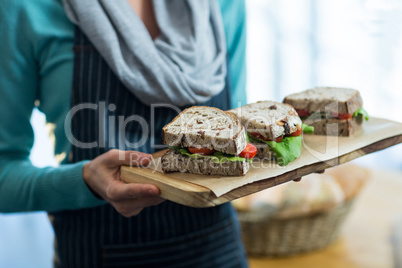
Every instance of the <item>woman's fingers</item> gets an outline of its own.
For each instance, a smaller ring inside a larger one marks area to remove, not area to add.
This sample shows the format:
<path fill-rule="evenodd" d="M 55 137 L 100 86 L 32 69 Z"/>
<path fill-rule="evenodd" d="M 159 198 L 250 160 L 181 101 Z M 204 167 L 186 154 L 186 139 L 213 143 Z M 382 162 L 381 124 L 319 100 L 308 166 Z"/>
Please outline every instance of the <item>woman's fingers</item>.
<path fill-rule="evenodd" d="M 323 170 L 322 170 L 314 172 L 315 173 L 321 174 L 325 173 L 325 169 Z M 293 181 L 297 182 L 301 181 L 302 177 L 298 177 L 300 178 L 293 179 Z"/>
<path fill-rule="evenodd" d="M 145 166 L 149 164 L 152 159 L 152 156 L 149 154 L 144 153 L 140 152 L 132 151 L 126 151 L 126 159 L 127 159 L 124 163 L 124 165 L 135 166 Z"/>
<path fill-rule="evenodd" d="M 130 217 L 138 215 L 144 208 L 152 206 L 155 206 L 165 201 L 164 199 L 158 196 L 159 197 L 149 197 L 138 199 L 139 200 L 134 199 L 122 201 L 116 204 L 114 204 L 114 207 L 117 211 L 118 212 L 125 217 Z"/>
<path fill-rule="evenodd" d="M 156 185 L 146 184 L 137 184 L 133 183 L 127 184 L 120 180 L 120 169 L 121 165 L 144 166 L 148 164 L 152 159 L 152 155 L 134 151 L 124 151 L 113 149 L 101 155 L 84 165 L 83 172 L 83 176 L 84 180 L 93 191 L 112 205 L 118 212 L 127 217 L 137 215 L 143 208 L 161 203 L 165 200 L 159 196 L 160 192 Z"/>
<path fill-rule="evenodd" d="M 109 184 L 106 194 L 108 199 L 115 201 L 119 201 L 127 199 L 150 197 L 154 197 L 159 195 L 160 191 L 155 185 L 147 184 L 141 184 L 133 183 L 127 184 L 121 181 L 117 180 L 112 180 Z"/>
<path fill-rule="evenodd" d="M 164 199 L 159 196 L 159 190 L 156 186 L 148 184 L 135 184 L 137 183 L 126 184 L 123 182 L 115 180 L 116 181 L 111 182 L 108 189 L 107 194 L 108 201 L 112 204 L 119 213 L 126 217 L 136 216 L 143 208 L 156 205 L 164 201 Z"/>
<path fill-rule="evenodd" d="M 138 213 L 140 213 L 143 208 L 157 205 L 165 201 L 164 199 L 158 196 L 156 197 L 146 197 L 138 199 L 127 199 L 113 204 L 113 205 L 117 211 L 125 217 L 130 217 L 138 215 Z"/>

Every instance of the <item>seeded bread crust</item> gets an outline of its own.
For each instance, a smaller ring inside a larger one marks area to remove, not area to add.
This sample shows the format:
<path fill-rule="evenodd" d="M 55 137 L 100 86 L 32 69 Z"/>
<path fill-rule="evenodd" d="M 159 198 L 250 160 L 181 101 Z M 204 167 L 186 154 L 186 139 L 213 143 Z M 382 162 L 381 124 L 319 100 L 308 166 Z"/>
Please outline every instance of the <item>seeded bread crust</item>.
<path fill-rule="evenodd" d="M 332 112 L 344 114 L 352 114 L 358 109 L 363 106 L 363 102 L 360 94 L 358 90 L 347 88 L 323 87 L 319 87 L 311 89 L 298 93 L 292 94 L 286 97 L 283 102 L 292 105 L 295 109 L 300 110 L 305 110 L 311 113 L 322 111 Z"/>
<path fill-rule="evenodd" d="M 250 163 L 245 161 L 245 162 L 236 161 L 234 162 L 228 161 L 221 164 L 212 162 L 211 159 L 206 158 L 194 159 L 187 156 L 183 155 L 178 152 L 174 150 L 168 150 L 161 158 L 162 169 L 164 173 L 175 172 L 189 173 L 196 174 L 208 175 L 231 176 L 240 176 L 245 175 L 248 171 L 250 167 Z"/>
<path fill-rule="evenodd" d="M 282 136 L 286 134 L 290 134 L 298 130 L 302 125 L 302 123 L 296 111 L 291 105 L 272 101 L 259 101 L 259 102 L 250 104 L 234 109 L 227 111 L 238 117 L 248 133 L 257 133 L 270 140 Z"/>
<path fill-rule="evenodd" d="M 362 115 L 357 117 L 352 117 L 352 119 L 345 120 L 341 120 L 333 118 L 329 119 L 307 120 L 304 122 L 307 124 L 314 127 L 314 135 L 322 135 L 339 136 L 343 136 L 345 137 L 353 135 L 359 132 L 362 128 L 363 123 L 363 119 Z"/>
<path fill-rule="evenodd" d="M 229 154 L 236 155 L 240 154 L 246 147 L 246 138 L 245 131 L 239 120 L 232 114 L 213 107 L 201 106 L 194 106 L 184 110 L 163 128 L 163 143 L 170 146 L 206 148 Z"/>

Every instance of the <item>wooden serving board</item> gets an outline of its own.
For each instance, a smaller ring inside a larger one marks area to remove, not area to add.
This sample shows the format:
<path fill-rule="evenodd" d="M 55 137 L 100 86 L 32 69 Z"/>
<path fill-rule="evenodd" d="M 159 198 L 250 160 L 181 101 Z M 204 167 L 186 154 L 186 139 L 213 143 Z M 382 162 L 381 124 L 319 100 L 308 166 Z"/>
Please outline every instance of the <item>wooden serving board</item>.
<path fill-rule="evenodd" d="M 121 167 L 121 179 L 128 183 L 147 183 L 156 185 L 160 189 L 162 197 L 177 203 L 193 207 L 207 207 L 216 206 L 230 201 L 292 180 L 333 166 L 339 165 L 365 155 L 382 150 L 391 146 L 402 143 L 402 124 L 382 119 L 372 118 L 365 124 L 362 132 L 351 137 L 332 137 L 308 135 L 303 136 L 303 146 L 301 156 L 286 167 L 272 166 L 264 167 L 263 163 L 254 165 L 245 176 L 237 177 L 224 177 L 200 175 L 183 173 L 162 173 L 157 170 L 154 164 L 151 168 Z M 153 154 L 156 164 L 165 150 Z"/>

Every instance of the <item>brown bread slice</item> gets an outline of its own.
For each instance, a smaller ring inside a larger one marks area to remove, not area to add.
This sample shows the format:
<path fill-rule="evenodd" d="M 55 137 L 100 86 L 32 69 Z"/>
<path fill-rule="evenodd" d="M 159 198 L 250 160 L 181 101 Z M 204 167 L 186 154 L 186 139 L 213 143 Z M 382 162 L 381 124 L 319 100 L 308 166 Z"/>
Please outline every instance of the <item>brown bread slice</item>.
<path fill-rule="evenodd" d="M 238 161 L 233 162 L 229 161 L 221 164 L 212 162 L 210 158 L 204 158 L 194 159 L 186 156 L 174 150 L 168 150 L 161 158 L 162 169 L 165 173 L 170 172 L 177 172 L 198 174 L 207 175 L 232 176 L 239 176 L 244 175 L 249 171 L 250 163 L 246 161 L 242 162 Z"/>
<path fill-rule="evenodd" d="M 253 142 L 253 143 L 257 148 L 257 153 L 255 157 L 257 158 L 271 160 L 275 159 L 275 155 L 273 151 L 271 150 L 269 145 L 265 143 L 261 142 Z"/>
<path fill-rule="evenodd" d="M 286 134 L 290 134 L 298 130 L 302 125 L 302 123 L 295 109 L 290 105 L 282 103 L 270 101 L 259 101 L 259 102 L 250 104 L 234 109 L 228 111 L 238 117 L 248 133 L 252 133 L 255 132 L 270 140 L 282 136 Z"/>
<path fill-rule="evenodd" d="M 344 120 L 337 119 L 333 118 L 329 119 L 324 119 L 310 120 L 308 119 L 304 121 L 307 124 L 314 127 L 314 135 L 319 135 L 342 136 L 350 136 L 355 134 L 359 132 L 362 128 L 363 119 L 362 115 L 357 117 L 352 117 L 352 119 Z"/>
<path fill-rule="evenodd" d="M 291 105 L 297 110 L 305 110 L 311 113 L 319 111 L 335 112 L 343 114 L 352 114 L 358 109 L 363 106 L 363 102 L 360 94 L 358 90 L 346 88 L 324 87 L 319 87 L 311 89 L 298 93 L 292 94 L 286 97 L 283 102 Z"/>
<path fill-rule="evenodd" d="M 246 147 L 246 140 L 245 131 L 239 120 L 234 115 L 216 108 L 203 106 L 193 106 L 183 111 L 167 125 L 163 129 L 163 143 L 170 146 L 206 148 L 229 154 L 236 155 L 240 154 Z"/>

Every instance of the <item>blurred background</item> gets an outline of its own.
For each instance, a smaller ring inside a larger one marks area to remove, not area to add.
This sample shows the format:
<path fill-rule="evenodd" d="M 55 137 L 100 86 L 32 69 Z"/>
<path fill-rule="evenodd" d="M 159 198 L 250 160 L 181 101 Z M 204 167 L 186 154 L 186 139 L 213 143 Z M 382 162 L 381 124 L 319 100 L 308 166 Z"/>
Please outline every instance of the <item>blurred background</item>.
<path fill-rule="evenodd" d="M 402 122 L 402 46 L 401 41 L 402 13 L 402 0 L 284 0 L 280 1 L 268 0 L 246 0 L 247 14 L 247 84 L 248 103 L 263 99 L 281 101 L 288 94 L 319 86 L 351 87 L 360 91 L 364 101 L 364 106 L 371 116 L 386 118 Z M 46 214 L 42 212 L 21 214 L 0 214 L 0 267 L 51 267 L 52 259 L 53 233 Z M 38 166 L 56 165 L 52 153 L 52 145 L 48 137 L 45 122 L 45 117 L 37 111 L 33 112 L 32 121 L 35 131 L 35 144 L 31 157 L 32 162 Z M 363 166 L 389 170 L 402 171 L 402 146 L 398 145 L 384 151 L 369 155 L 354 161 Z M 21 258 L 22 251 L 25 257 Z"/>

